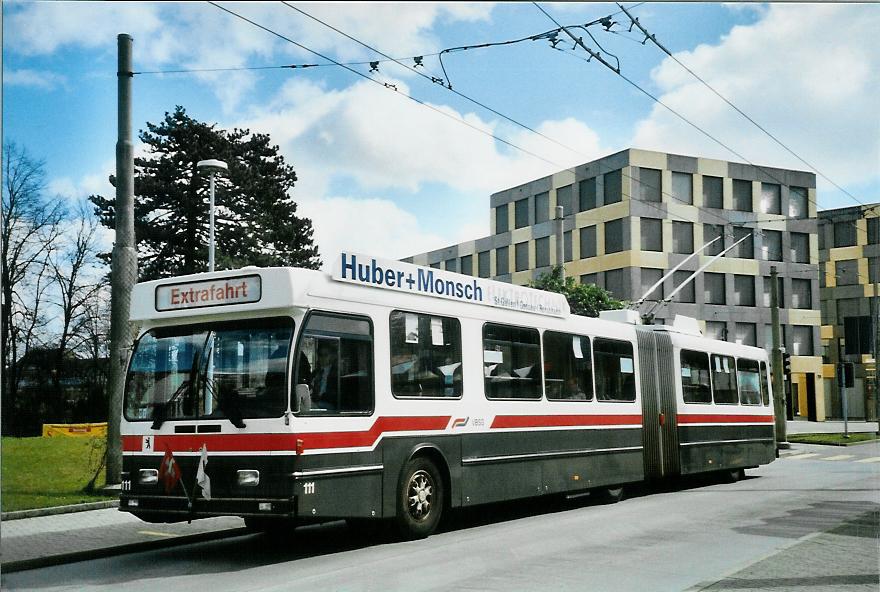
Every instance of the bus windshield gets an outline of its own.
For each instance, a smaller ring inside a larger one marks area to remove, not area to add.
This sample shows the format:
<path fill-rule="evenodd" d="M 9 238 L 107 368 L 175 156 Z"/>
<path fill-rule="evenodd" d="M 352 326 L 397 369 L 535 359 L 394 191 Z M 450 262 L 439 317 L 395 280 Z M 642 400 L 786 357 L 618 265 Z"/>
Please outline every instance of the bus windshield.
<path fill-rule="evenodd" d="M 133 354 L 126 381 L 123 415 L 130 421 L 152 421 L 155 430 L 166 420 L 195 419 L 228 419 L 238 427 L 245 427 L 244 418 L 280 417 L 287 409 L 288 360 L 294 325 L 290 318 L 237 321 L 150 330 L 140 338 Z"/>

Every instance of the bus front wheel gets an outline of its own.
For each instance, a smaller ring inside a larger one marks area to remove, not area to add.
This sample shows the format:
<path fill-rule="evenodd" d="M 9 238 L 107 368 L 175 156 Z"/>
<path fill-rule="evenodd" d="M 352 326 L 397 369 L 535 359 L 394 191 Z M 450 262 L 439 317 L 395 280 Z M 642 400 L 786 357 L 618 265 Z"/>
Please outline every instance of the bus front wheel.
<path fill-rule="evenodd" d="M 398 488 L 397 517 L 397 524 L 402 537 L 409 539 L 417 539 L 427 537 L 435 531 L 439 523 L 445 501 L 445 489 L 441 475 L 434 463 L 429 458 L 417 457 L 407 463 L 402 473 Z"/>

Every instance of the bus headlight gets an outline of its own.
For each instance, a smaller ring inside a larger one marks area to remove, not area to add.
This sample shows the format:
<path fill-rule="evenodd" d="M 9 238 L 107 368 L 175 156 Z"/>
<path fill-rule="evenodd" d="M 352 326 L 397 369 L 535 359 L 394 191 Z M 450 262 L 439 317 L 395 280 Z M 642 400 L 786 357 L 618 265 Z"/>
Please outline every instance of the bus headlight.
<path fill-rule="evenodd" d="M 239 486 L 254 487 L 259 485 L 260 479 L 260 475 L 258 470 L 237 470 L 237 479 Z"/>
<path fill-rule="evenodd" d="M 154 485 L 158 483 L 158 470 L 154 469 L 140 469 L 138 479 L 139 484 L 144 485 Z"/>

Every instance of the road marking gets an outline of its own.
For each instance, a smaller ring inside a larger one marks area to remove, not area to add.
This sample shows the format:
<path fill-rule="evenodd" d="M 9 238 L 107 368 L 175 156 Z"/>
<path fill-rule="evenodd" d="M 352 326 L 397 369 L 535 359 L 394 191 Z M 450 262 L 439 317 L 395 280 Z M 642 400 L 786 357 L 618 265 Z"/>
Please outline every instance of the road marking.
<path fill-rule="evenodd" d="M 180 535 L 175 534 L 155 531 L 141 530 L 143 531 L 137 531 L 141 534 L 162 537 L 168 537 L 172 538 Z"/>
<path fill-rule="evenodd" d="M 819 453 L 803 453 L 805 454 L 800 454 L 792 455 L 787 458 L 791 459 L 802 459 L 814 457 L 819 456 Z"/>
<path fill-rule="evenodd" d="M 853 462 L 866 463 L 880 462 L 880 457 L 868 457 L 870 458 L 866 458 L 855 461 Z"/>
<path fill-rule="evenodd" d="M 847 459 L 852 458 L 856 455 L 846 454 L 842 454 L 844 455 L 838 455 L 829 457 L 825 457 L 820 460 L 833 461 L 843 460 Z"/>

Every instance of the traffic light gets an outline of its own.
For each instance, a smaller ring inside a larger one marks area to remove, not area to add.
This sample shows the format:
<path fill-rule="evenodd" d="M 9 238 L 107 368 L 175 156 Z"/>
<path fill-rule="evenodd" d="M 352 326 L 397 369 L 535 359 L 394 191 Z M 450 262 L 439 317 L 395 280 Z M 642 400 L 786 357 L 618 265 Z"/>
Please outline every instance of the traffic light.
<path fill-rule="evenodd" d="M 838 363 L 838 385 L 843 388 L 854 388 L 854 376 L 855 372 L 854 363 L 849 362 Z"/>
<path fill-rule="evenodd" d="M 791 375 L 791 355 L 784 351 L 782 355 L 783 359 L 783 373 L 787 380 Z"/>

